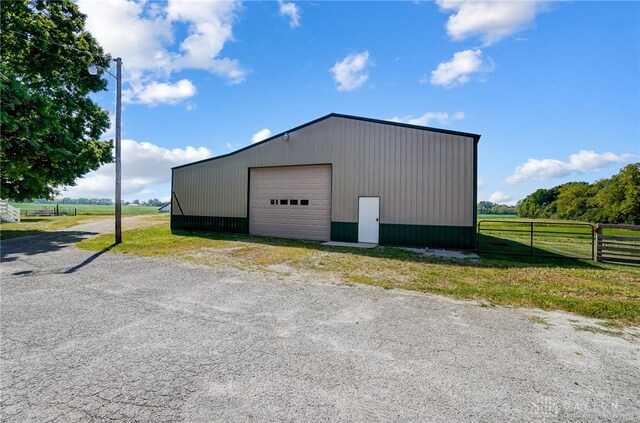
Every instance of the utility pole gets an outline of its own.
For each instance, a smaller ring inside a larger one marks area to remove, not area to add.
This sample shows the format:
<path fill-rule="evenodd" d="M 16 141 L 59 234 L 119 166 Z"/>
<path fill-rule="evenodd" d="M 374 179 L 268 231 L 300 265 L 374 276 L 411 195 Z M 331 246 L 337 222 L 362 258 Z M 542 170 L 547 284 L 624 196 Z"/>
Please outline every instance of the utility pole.
<path fill-rule="evenodd" d="M 122 209 L 121 204 L 121 107 L 121 93 L 122 71 L 122 59 L 119 57 L 115 59 L 117 68 L 116 73 L 116 84 L 117 88 L 116 103 L 116 117 L 115 140 L 115 244 L 118 244 L 122 242 L 121 213 Z"/>

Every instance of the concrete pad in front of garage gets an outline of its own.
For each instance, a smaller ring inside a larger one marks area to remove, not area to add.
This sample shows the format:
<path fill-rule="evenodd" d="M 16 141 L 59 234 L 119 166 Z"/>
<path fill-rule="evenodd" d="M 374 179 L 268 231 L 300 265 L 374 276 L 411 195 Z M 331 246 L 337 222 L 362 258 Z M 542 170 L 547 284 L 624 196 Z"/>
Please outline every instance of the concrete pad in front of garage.
<path fill-rule="evenodd" d="M 374 248 L 378 246 L 378 244 L 372 243 L 361 243 L 343 242 L 333 241 L 329 241 L 324 243 L 321 245 L 329 246 L 333 246 L 353 248 L 357 248 L 370 249 Z"/>
<path fill-rule="evenodd" d="M 112 419 L 122 421 L 413 421 L 640 421 L 640 349 L 635 341 L 572 329 L 564 313 L 534 312 L 552 320 L 549 330 L 528 318 L 530 311 L 477 305 L 413 292 L 327 283 L 312 274 L 293 274 L 282 282 L 276 275 L 225 268 L 203 268 L 183 262 L 116 254 L 83 252 L 71 245 L 88 234 L 72 232 L 2 241 L 1 356 L 1 413 L 4 421 L 87 421 Z"/>

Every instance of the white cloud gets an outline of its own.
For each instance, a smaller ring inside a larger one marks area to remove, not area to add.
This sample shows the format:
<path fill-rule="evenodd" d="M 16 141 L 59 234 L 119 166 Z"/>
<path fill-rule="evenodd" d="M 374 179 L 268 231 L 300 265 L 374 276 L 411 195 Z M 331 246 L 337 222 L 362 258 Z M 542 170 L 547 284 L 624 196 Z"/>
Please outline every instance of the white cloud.
<path fill-rule="evenodd" d="M 115 123 L 116 125 L 115 118 L 115 113 L 109 113 L 109 120 L 110 124 L 108 129 L 101 136 L 105 139 L 114 137 L 115 133 Z"/>
<path fill-rule="evenodd" d="M 477 180 L 477 189 L 482 189 L 486 187 L 487 185 L 487 183 L 485 179 L 481 177 L 480 176 Z"/>
<path fill-rule="evenodd" d="M 249 71 L 243 68 L 239 61 L 235 59 L 230 59 L 225 57 L 220 59 L 212 59 L 209 65 L 209 71 L 215 74 L 226 78 L 231 85 L 235 85 L 244 81 Z"/>
<path fill-rule="evenodd" d="M 600 154 L 593 151 L 581 150 L 576 154 L 570 154 L 568 163 L 555 159 L 528 159 L 526 163 L 516 168 L 513 174 L 506 179 L 506 183 L 511 184 L 515 184 L 523 182 L 530 179 L 547 180 L 549 179 L 563 177 L 573 173 L 582 173 L 593 170 L 598 170 L 614 163 L 621 163 L 629 161 L 634 156 L 630 154 L 617 155 L 610 152 Z"/>
<path fill-rule="evenodd" d="M 466 0 L 436 0 L 441 10 L 454 13 L 448 19 L 446 26 L 447 32 L 452 39 L 458 41 L 476 36 L 481 38 L 485 45 L 489 45 L 531 26 L 538 14 L 546 9 L 546 1 L 539 0 L 533 1 L 488 1 Z"/>
<path fill-rule="evenodd" d="M 452 120 L 461 120 L 465 118 L 465 114 L 462 112 L 458 112 L 451 114 L 444 112 L 427 112 L 421 116 L 415 117 L 411 115 L 402 117 L 395 117 L 388 119 L 389 121 L 409 124 L 423 126 L 428 126 L 432 121 L 436 121 L 442 125 L 447 124 Z"/>
<path fill-rule="evenodd" d="M 490 195 L 489 200 L 491 202 L 500 204 L 504 204 L 510 202 L 512 199 L 511 195 L 498 191 L 496 191 Z"/>
<path fill-rule="evenodd" d="M 149 105 L 166 104 L 176 104 L 195 95 L 197 89 L 190 80 L 183 79 L 174 84 L 153 82 L 144 86 L 137 92 L 129 91 L 125 94 L 133 98 L 129 101 Z"/>
<path fill-rule="evenodd" d="M 493 65 L 483 64 L 482 57 L 482 52 L 480 49 L 472 50 L 470 49 L 454 53 L 453 58 L 447 62 L 440 63 L 436 69 L 430 73 L 432 74 L 430 81 L 432 85 L 439 85 L 447 87 L 451 87 L 464 84 L 470 80 L 470 75 L 476 73 L 485 73 L 493 70 Z"/>
<path fill-rule="evenodd" d="M 155 192 L 150 187 L 154 185 L 170 183 L 171 173 L 171 167 L 211 157 L 213 156 L 212 152 L 204 147 L 196 148 L 192 147 L 169 149 L 158 146 L 148 142 L 140 142 L 124 139 L 122 143 L 122 197 L 147 196 Z M 60 196 L 75 198 L 114 198 L 114 164 L 110 163 L 101 167 L 78 180 L 75 186 L 66 187 Z"/>
<path fill-rule="evenodd" d="M 232 30 L 237 12 L 241 5 L 240 1 L 216 1 L 170 0 L 167 6 L 167 15 L 169 20 L 173 22 L 185 22 L 188 26 L 189 34 L 180 45 L 180 49 L 183 53 L 176 58 L 173 64 L 174 69 L 178 70 L 187 68 L 192 69 L 203 69 L 227 78 L 232 83 L 238 83 L 243 81 L 247 73 L 242 68 L 237 60 L 226 58 L 218 58 L 226 42 L 233 39 Z"/>
<path fill-rule="evenodd" d="M 334 79 L 338 83 L 337 87 L 338 91 L 350 91 L 361 87 L 366 82 L 369 76 L 365 69 L 369 63 L 369 51 L 365 51 L 360 53 L 351 54 L 345 57 L 342 61 L 336 62 L 334 66 L 330 69 Z"/>
<path fill-rule="evenodd" d="M 290 21 L 289 22 L 291 28 L 295 28 L 300 26 L 300 8 L 294 3 L 287 3 L 282 0 L 278 0 L 279 8 L 280 15 L 284 17 L 288 17 Z"/>
<path fill-rule="evenodd" d="M 81 11 L 87 15 L 86 27 L 99 42 L 106 51 L 118 57 L 122 57 L 127 68 L 132 69 L 161 69 L 170 65 L 172 56 L 167 49 L 167 45 L 173 42 L 173 32 L 171 26 L 171 22 L 159 15 L 153 14 L 145 14 L 144 4 L 125 0 L 105 0 L 101 1 L 89 0 L 78 0 L 78 5 Z"/>
<path fill-rule="evenodd" d="M 86 27 L 96 38 L 108 53 L 123 59 L 125 70 L 124 82 L 132 87 L 125 99 L 129 102 L 146 103 L 136 96 L 146 91 L 145 86 L 155 83 L 164 83 L 175 85 L 170 80 L 173 72 L 189 69 L 204 70 L 224 78 L 231 84 L 237 84 L 246 78 L 247 72 L 237 60 L 221 56 L 225 43 L 233 39 L 232 28 L 241 5 L 240 1 L 223 1 L 217 2 L 202 0 L 198 1 L 170 0 L 166 3 L 126 0 L 78 0 L 79 9 L 87 15 Z"/>
<path fill-rule="evenodd" d="M 262 141 L 270 137 L 271 136 L 271 132 L 269 129 L 265 128 L 255 133 L 252 137 L 252 142 L 255 143 Z"/>

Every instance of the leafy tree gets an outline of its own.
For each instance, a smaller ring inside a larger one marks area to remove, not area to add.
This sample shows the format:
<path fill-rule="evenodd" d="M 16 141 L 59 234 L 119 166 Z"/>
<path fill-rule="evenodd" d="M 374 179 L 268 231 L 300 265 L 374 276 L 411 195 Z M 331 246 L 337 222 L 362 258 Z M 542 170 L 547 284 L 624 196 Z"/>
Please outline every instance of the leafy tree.
<path fill-rule="evenodd" d="M 636 163 L 625 166 L 619 173 L 604 181 L 601 188 L 597 193 L 595 197 L 595 205 L 603 210 L 603 218 L 606 222 L 617 223 L 640 224 L 640 163 Z"/>
<path fill-rule="evenodd" d="M 603 179 L 591 184 L 584 182 L 571 182 L 549 189 L 540 189 L 518 202 L 516 208 L 519 216 L 533 218 L 548 218 L 567 219 L 606 223 L 619 223 L 640 224 L 640 162 L 628 165 L 621 169 L 619 173 L 607 179 Z"/>
<path fill-rule="evenodd" d="M 547 218 L 552 217 L 555 211 L 555 206 L 554 201 L 556 200 L 558 187 L 550 189 L 539 189 L 522 200 L 520 200 L 516 206 L 516 209 L 519 216 L 531 218 Z"/>
<path fill-rule="evenodd" d="M 108 65 L 108 59 L 95 39 L 84 29 L 85 17 L 70 0 L 22 0 L 2 2 L 0 42 L 2 46 L 0 66 L 0 87 L 2 98 L 0 121 L 1 140 L 0 155 L 1 174 L 0 179 L 0 197 L 21 200 L 37 198 L 52 198 L 60 185 L 73 185 L 77 178 L 112 160 L 112 142 L 98 140 L 109 125 L 109 115 L 89 98 L 89 94 L 106 89 L 107 81 L 99 76 L 92 76 L 87 71 L 88 64 L 95 63 L 103 68 Z"/>
<path fill-rule="evenodd" d="M 588 198 L 589 184 L 585 182 L 573 182 L 571 183 L 567 183 L 558 187 L 558 196 L 555 201 L 556 205 L 556 213 L 564 219 L 580 219 L 588 210 Z"/>
<path fill-rule="evenodd" d="M 157 198 L 153 198 L 153 199 L 148 200 L 146 204 L 150 206 L 160 207 L 161 206 L 165 204 L 158 199 Z"/>

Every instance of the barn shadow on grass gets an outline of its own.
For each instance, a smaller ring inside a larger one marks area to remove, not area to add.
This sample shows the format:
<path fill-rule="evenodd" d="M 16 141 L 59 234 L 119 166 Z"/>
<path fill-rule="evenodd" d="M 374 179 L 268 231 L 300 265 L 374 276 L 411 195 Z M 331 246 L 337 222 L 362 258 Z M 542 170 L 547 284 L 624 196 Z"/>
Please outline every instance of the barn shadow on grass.
<path fill-rule="evenodd" d="M 520 255 L 493 253 L 479 253 L 480 260 L 460 259 L 449 259 L 425 256 L 402 248 L 382 246 L 370 249 L 322 245 L 323 242 L 246 235 L 182 230 L 172 230 L 172 234 L 183 236 L 222 241 L 227 241 L 274 246 L 300 248 L 325 252 L 345 253 L 369 257 L 385 258 L 414 263 L 420 262 L 459 267 L 521 268 L 528 267 L 574 268 L 590 269 L 600 268 L 600 266 L 590 261 L 564 257 L 558 254 L 552 257 L 536 257 Z M 539 250 L 540 254 L 547 253 L 543 250 Z M 525 250 L 529 251 L 528 245 Z"/>

